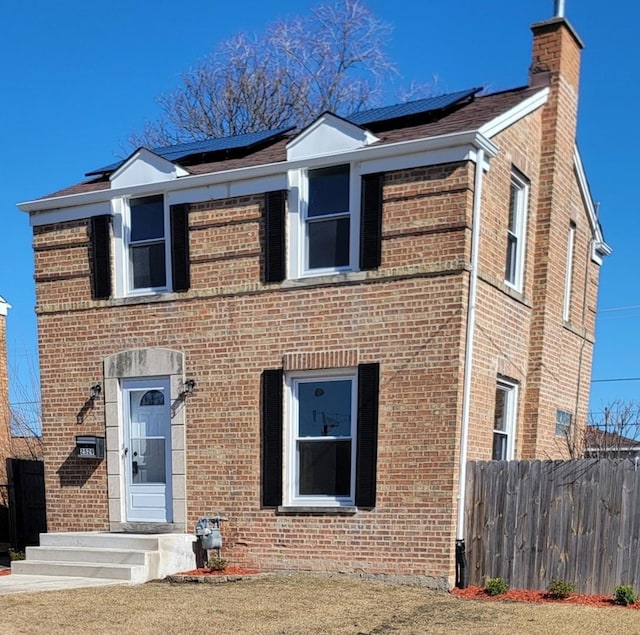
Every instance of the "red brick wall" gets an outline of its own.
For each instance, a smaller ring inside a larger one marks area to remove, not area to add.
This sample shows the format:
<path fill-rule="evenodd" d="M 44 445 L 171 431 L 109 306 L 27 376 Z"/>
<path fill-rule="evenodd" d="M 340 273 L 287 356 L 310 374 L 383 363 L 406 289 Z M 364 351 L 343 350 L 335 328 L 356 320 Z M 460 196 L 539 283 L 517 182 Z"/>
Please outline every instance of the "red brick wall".
<path fill-rule="evenodd" d="M 81 427 L 75 421 L 92 384 L 100 380 L 103 357 L 126 348 L 163 347 L 185 351 L 187 375 L 197 380 L 197 392 L 187 403 L 188 524 L 192 527 L 200 514 L 218 511 L 230 517 L 226 537 L 229 558 L 275 568 L 304 568 L 418 574 L 444 580 L 451 575 L 456 457 L 460 415 L 459 396 L 466 295 L 466 274 L 462 271 L 468 248 L 464 217 L 471 198 L 467 165 L 454 165 L 388 175 L 385 185 L 385 225 L 382 266 L 369 280 L 337 285 L 314 282 L 299 290 L 259 284 L 260 196 L 195 205 L 191 212 L 192 289 L 156 302 L 125 301 L 91 302 L 88 290 L 88 263 L 87 224 L 72 223 L 35 229 L 36 252 L 43 403 L 43 430 L 47 444 L 46 478 L 49 507 L 48 521 L 52 530 L 107 528 L 106 467 L 102 463 L 92 472 L 73 456 L 75 434 L 103 434 L 105 417 L 100 403 L 90 411 Z M 357 363 L 380 362 L 381 369 L 377 504 L 373 511 L 358 511 L 355 516 L 276 516 L 272 509 L 260 510 L 260 374 L 262 369 L 282 366 L 284 355 L 299 352 L 357 350 Z M 54 254 L 58 269 L 54 280 L 44 265 Z M 83 242 L 84 257 L 77 258 L 78 242 Z"/>

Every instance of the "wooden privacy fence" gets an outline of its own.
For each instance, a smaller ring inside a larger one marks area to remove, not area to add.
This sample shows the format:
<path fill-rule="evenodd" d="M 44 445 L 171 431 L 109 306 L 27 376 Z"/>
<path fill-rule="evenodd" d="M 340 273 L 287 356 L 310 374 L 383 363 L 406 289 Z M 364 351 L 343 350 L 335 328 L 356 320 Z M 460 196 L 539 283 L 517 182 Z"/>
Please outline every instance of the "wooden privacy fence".
<path fill-rule="evenodd" d="M 630 584 L 640 591 L 640 462 L 632 459 L 617 460 L 585 459 L 568 461 L 488 461 L 468 463 L 465 517 L 467 554 L 470 585 L 483 585 L 488 577 L 503 577 L 512 588 L 545 589 L 553 578 L 575 583 L 577 592 L 611 594 L 618 584 Z"/>

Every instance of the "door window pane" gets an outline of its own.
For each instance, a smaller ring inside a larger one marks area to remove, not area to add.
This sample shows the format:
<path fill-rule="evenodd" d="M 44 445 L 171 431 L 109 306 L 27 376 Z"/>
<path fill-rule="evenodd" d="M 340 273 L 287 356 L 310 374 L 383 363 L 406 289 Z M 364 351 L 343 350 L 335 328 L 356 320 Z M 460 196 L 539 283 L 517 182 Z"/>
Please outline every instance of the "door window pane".
<path fill-rule="evenodd" d="M 131 481 L 133 484 L 152 483 L 166 483 L 165 440 L 164 438 L 155 439 L 151 438 L 131 439 Z"/>

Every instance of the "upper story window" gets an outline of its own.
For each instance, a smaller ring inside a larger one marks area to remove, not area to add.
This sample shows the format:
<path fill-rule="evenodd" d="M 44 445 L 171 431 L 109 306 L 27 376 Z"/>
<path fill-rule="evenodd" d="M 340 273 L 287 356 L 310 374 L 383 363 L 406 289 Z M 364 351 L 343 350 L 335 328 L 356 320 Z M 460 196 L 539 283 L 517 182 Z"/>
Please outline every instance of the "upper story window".
<path fill-rule="evenodd" d="M 289 277 L 296 278 L 308 276 L 359 270 L 360 185 L 360 178 L 349 164 L 314 169 L 293 171 L 290 175 L 291 185 L 289 205 L 289 232 L 290 236 Z"/>
<path fill-rule="evenodd" d="M 288 221 L 284 223 L 284 214 L 276 202 L 284 207 L 284 201 L 275 196 L 268 197 L 266 209 L 266 231 L 267 241 L 265 282 L 281 281 L 286 277 L 294 279 L 302 277 L 378 268 L 381 258 L 382 187 L 382 174 L 360 175 L 355 165 L 343 164 L 323 168 L 293 170 L 289 172 Z M 282 258 L 285 243 L 284 226 L 288 226 L 288 239 L 286 257 Z"/>
<path fill-rule="evenodd" d="M 164 197 L 160 195 L 134 199 L 129 200 L 129 228 L 127 245 L 128 257 L 128 286 L 130 291 L 153 290 L 163 290 L 169 286 L 167 276 L 167 261 L 168 253 L 166 236 L 168 235 L 164 201 Z"/>
<path fill-rule="evenodd" d="M 350 170 L 349 164 L 308 171 L 308 192 L 305 218 L 306 232 L 306 247 L 305 252 L 307 270 L 352 268 L 350 237 L 351 233 Z"/>
<path fill-rule="evenodd" d="M 505 282 L 518 291 L 522 291 L 523 285 L 525 258 L 525 247 L 527 216 L 528 186 L 524 179 L 515 173 L 511 176 L 506 257 Z"/>
<path fill-rule="evenodd" d="M 92 217 L 90 226 L 92 261 L 92 290 L 94 299 L 105 299 L 173 291 L 187 291 L 190 287 L 189 222 L 189 204 L 166 205 L 163 195 L 127 199 L 118 198 L 112 199 L 112 213 Z M 115 256 L 115 265 L 112 272 L 111 256 Z M 111 281 L 114 272 L 116 281 Z"/>
<path fill-rule="evenodd" d="M 573 270 L 575 243 L 576 229 L 576 225 L 573 221 L 570 223 L 567 244 L 567 254 L 565 274 L 565 281 L 563 307 L 563 319 L 565 322 L 570 321 L 571 313 L 571 300 L 572 292 Z"/>

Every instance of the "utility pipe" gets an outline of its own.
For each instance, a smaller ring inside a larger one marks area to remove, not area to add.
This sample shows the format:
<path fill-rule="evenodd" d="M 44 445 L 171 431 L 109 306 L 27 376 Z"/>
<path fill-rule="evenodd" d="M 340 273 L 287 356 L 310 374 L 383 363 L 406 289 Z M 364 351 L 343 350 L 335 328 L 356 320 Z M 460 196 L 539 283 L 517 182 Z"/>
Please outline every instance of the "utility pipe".
<path fill-rule="evenodd" d="M 472 223 L 471 263 L 467 317 L 464 366 L 462 422 L 459 461 L 459 472 L 456 541 L 456 585 L 465 588 L 468 583 L 464 538 L 465 534 L 464 516 L 465 512 L 466 484 L 470 407 L 476 310 L 479 252 L 481 208 L 481 202 L 485 155 L 484 149 L 479 148 L 476 155 Z"/>

